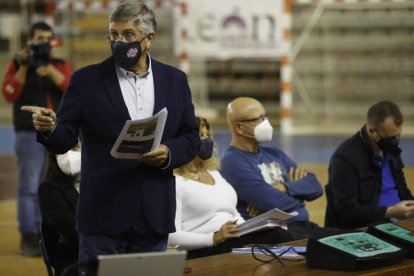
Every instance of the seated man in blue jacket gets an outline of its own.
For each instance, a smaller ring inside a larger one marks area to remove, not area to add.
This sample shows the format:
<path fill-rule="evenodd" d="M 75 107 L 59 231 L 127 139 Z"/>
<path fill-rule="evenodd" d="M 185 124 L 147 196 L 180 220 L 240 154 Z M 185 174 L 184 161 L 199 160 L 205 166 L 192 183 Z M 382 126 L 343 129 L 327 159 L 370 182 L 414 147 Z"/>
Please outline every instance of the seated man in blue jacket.
<path fill-rule="evenodd" d="M 403 169 L 404 165 L 400 157 L 399 138 L 402 132 L 403 116 L 399 108 L 394 102 L 382 101 L 371 106 L 368 111 L 366 124 L 353 136 L 341 144 L 334 153 L 329 163 L 329 177 L 326 191 L 328 204 L 326 212 L 325 225 L 346 229 L 352 229 L 366 226 L 371 223 L 414 217 L 414 199 L 406 184 Z"/>
<path fill-rule="evenodd" d="M 272 140 L 273 129 L 268 120 L 263 105 L 255 99 L 247 97 L 239 97 L 232 101 L 227 107 L 227 120 L 232 136 L 231 145 L 226 150 L 222 158 L 222 167 L 220 171 L 223 176 L 235 189 L 239 200 L 237 207 L 242 216 L 247 219 L 251 216 L 249 210 L 253 207 L 264 212 L 276 208 L 288 212 L 296 211 L 298 215 L 288 221 L 288 230 L 295 239 L 307 238 L 316 234 L 322 234 L 331 230 L 321 228 L 309 221 L 309 214 L 305 207 L 304 201 L 310 201 L 318 198 L 323 194 L 323 190 L 315 175 L 306 171 L 300 167 L 278 148 L 264 146 L 260 143 Z"/>

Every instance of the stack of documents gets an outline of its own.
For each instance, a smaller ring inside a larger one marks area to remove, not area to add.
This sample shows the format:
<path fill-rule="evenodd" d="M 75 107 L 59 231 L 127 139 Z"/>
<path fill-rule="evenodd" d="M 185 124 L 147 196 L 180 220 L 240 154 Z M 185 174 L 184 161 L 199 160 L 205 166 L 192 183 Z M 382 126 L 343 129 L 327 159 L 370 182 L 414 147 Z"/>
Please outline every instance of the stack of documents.
<path fill-rule="evenodd" d="M 276 208 L 274 208 L 260 215 L 250 219 L 239 225 L 238 225 L 240 229 L 238 233 L 241 236 L 249 233 L 254 232 L 261 230 L 268 229 L 266 228 L 281 227 L 287 229 L 286 221 L 291 218 L 297 215 L 297 212 L 287 213 Z"/>

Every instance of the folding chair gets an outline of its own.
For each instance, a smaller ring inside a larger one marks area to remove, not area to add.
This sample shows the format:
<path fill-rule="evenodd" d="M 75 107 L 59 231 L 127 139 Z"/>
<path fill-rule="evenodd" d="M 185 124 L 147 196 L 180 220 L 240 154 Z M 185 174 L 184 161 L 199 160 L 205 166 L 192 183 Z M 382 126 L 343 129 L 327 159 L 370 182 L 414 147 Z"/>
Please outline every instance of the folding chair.
<path fill-rule="evenodd" d="M 49 276 L 55 276 L 54 258 L 54 254 L 53 249 L 58 240 L 58 236 L 56 232 L 52 229 L 50 227 L 46 221 L 42 221 L 41 223 L 41 227 L 40 231 L 41 237 L 40 241 L 39 241 L 42 253 L 43 259 L 47 269 L 48 275 Z"/>

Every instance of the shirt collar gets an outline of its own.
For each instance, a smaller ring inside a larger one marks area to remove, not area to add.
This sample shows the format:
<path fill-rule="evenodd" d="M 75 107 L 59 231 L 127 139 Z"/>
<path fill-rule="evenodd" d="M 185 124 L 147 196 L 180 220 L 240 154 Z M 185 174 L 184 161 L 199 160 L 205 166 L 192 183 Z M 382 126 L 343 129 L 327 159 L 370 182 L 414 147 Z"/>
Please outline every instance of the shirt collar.
<path fill-rule="evenodd" d="M 379 151 L 371 144 L 366 128 L 366 123 L 360 130 L 359 134 L 363 142 L 366 146 L 366 147 L 370 148 L 370 150 L 372 154 L 372 160 L 375 164 L 379 165 L 383 161 L 383 157 L 381 156 Z"/>
<path fill-rule="evenodd" d="M 149 62 L 148 70 L 145 72 L 140 74 L 136 74 L 133 72 L 120 67 L 115 63 L 115 66 L 120 75 L 125 78 L 131 78 L 135 77 L 140 78 L 146 78 L 152 71 L 152 62 L 149 53 L 147 53 L 148 58 Z"/>

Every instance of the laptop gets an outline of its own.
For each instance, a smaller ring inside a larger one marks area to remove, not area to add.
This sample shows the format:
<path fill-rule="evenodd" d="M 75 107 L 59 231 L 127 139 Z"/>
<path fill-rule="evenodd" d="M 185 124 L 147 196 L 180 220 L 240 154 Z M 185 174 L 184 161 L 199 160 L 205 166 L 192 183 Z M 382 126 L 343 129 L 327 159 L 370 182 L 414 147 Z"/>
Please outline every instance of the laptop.
<path fill-rule="evenodd" d="M 135 276 L 139 275 L 146 276 L 181 276 L 184 274 L 184 270 L 186 259 L 186 251 L 169 251 L 167 252 L 134 253 L 128 254 L 102 255 L 98 256 L 99 263 L 97 276 Z"/>

